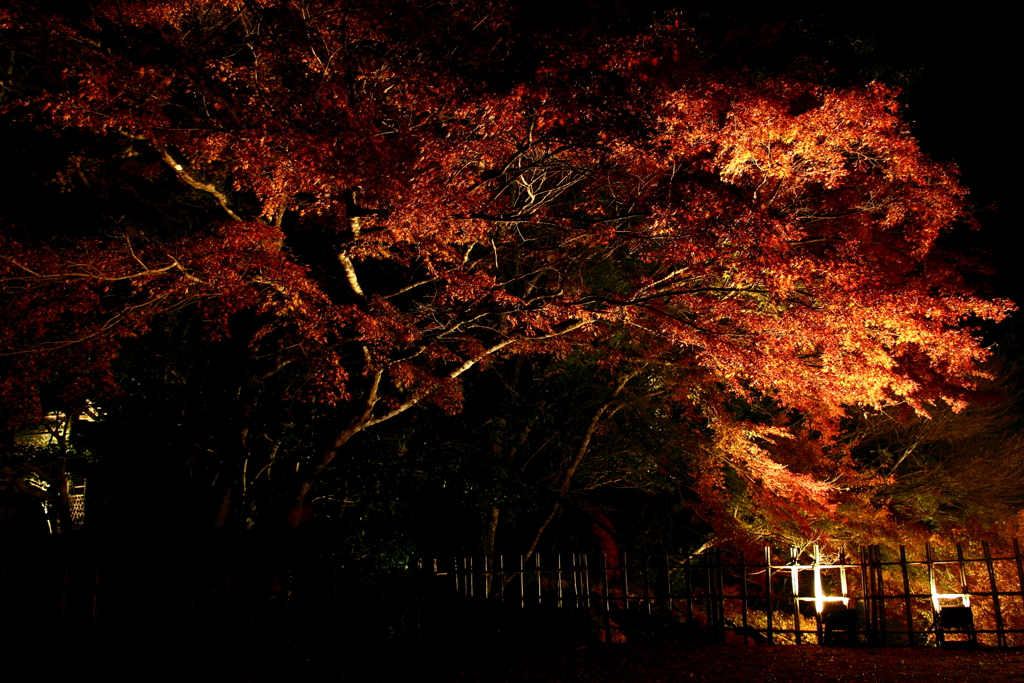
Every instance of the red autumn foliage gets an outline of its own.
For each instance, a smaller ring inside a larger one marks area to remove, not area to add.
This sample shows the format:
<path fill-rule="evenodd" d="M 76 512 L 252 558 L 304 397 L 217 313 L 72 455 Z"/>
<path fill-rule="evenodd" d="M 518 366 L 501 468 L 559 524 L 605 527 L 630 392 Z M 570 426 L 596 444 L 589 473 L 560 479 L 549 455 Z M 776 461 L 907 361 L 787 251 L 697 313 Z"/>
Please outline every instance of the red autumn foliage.
<path fill-rule="evenodd" d="M 0 23 L 14 62 L 0 111 L 7 120 L 74 151 L 59 178 L 93 212 L 78 224 L 55 226 L 14 213 L 0 222 L 0 352 L 5 360 L 0 399 L 12 427 L 38 417 L 40 386 L 53 387 L 68 402 L 117 390 L 112 367 L 123 340 L 144 335 L 169 314 L 195 316 L 212 337 L 242 334 L 232 326 L 248 315 L 245 344 L 267 378 L 285 367 L 302 369 L 301 395 L 334 411 L 318 457 L 302 463 L 299 501 L 353 435 L 430 400 L 454 412 L 462 402 L 459 379 L 468 369 L 501 355 L 561 351 L 616 335 L 630 339 L 607 366 L 664 366 L 669 399 L 699 419 L 710 436 L 697 484 L 706 506 L 719 509 L 727 468 L 748 483 L 753 503 L 780 519 L 839 514 L 844 493 L 870 479 L 829 449 L 849 408 L 876 409 L 904 403 L 920 411 L 937 401 L 963 407 L 987 354 L 971 324 L 1004 317 L 1013 304 L 980 296 L 965 278 L 963 260 L 942 250 L 939 237 L 971 216 L 955 170 L 927 159 L 899 117 L 895 92 L 879 84 L 839 91 L 784 77 L 754 82 L 743 74 L 710 70 L 693 51 L 685 27 L 668 20 L 639 35 L 599 40 L 580 36 L 514 36 L 511 7 L 500 2 L 254 2 L 125 0 L 93 3 L 62 13 L 28 0 L 11 3 Z M 771 423 L 745 418 L 734 403 L 770 402 L 779 417 Z"/>

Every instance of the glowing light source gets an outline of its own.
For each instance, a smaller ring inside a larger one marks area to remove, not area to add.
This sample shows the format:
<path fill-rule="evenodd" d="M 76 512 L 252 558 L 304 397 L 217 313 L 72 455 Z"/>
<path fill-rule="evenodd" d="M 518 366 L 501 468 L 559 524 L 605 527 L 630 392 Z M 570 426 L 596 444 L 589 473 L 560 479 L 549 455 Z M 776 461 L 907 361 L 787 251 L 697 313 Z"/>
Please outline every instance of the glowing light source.
<path fill-rule="evenodd" d="M 814 556 L 812 568 L 814 576 L 814 598 L 816 611 L 819 615 L 823 613 L 826 602 L 841 602 L 845 608 L 849 608 L 849 599 L 846 595 L 848 590 L 845 562 L 838 565 L 821 565 L 820 549 L 815 545 L 813 550 Z M 831 569 L 838 568 L 840 572 L 841 596 L 830 596 L 826 595 L 823 587 L 821 575 L 822 569 Z"/>
<path fill-rule="evenodd" d="M 941 613 L 943 606 L 941 600 L 960 600 L 960 607 L 971 608 L 971 600 L 968 591 L 966 572 L 964 567 L 962 555 L 958 549 L 959 558 L 955 561 L 939 561 L 934 559 L 932 547 L 929 542 L 926 547 L 931 597 L 933 609 L 936 614 Z M 959 571 L 954 574 L 959 581 L 960 592 L 952 593 L 942 593 L 938 592 L 936 572 L 936 566 L 955 565 Z M 947 608 L 959 605 L 946 605 Z"/>

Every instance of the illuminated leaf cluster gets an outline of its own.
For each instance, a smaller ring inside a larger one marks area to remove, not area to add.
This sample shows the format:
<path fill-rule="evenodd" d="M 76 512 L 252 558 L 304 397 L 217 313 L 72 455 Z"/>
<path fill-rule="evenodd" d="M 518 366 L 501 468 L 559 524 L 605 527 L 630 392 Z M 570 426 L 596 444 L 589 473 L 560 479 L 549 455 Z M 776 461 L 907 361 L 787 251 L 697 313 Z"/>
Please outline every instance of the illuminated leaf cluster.
<path fill-rule="evenodd" d="M 60 384 L 68 400 L 114 390 L 112 366 L 122 340 L 145 334 L 172 312 L 202 319 L 210 338 L 229 336 L 243 313 L 257 321 L 246 343 L 271 374 L 286 366 L 302 375 L 301 396 L 337 409 L 337 426 L 320 458 L 307 464 L 310 480 L 327 466 L 352 435 L 429 400 L 457 412 L 462 373 L 493 358 L 517 353 L 562 352 L 621 334 L 631 340 L 608 360 L 609 368 L 646 364 L 670 369 L 662 380 L 674 404 L 689 406 L 713 436 L 700 480 L 704 499 L 714 501 L 727 463 L 757 490 L 756 503 L 836 513 L 838 492 L 856 473 L 824 455 L 849 407 L 963 405 L 986 353 L 968 324 L 1004 316 L 1012 304 L 981 298 L 964 280 L 959 263 L 936 246 L 939 236 L 970 216 L 955 170 L 927 159 L 897 114 L 896 93 L 880 84 L 838 91 L 782 77 L 752 83 L 740 73 L 710 72 L 692 51 L 686 28 L 667 21 L 639 36 L 598 41 L 572 35 L 546 46 L 510 33 L 510 7 L 498 2 L 448 3 L 253 2 L 121 0 L 68 16 L 18 1 L 2 20 L 16 75 L 4 97 L 3 116 L 56 137 L 74 134 L 81 149 L 61 177 L 72 193 L 87 193 L 103 208 L 97 227 L 57 229 L 52 239 L 17 221 L 3 223 L 0 308 L 9 324 L 0 328 L 0 349 L 7 361 L 1 394 L 13 422 L 31 419 L 35 387 L 43 381 Z M 126 186 L 171 196 L 173 228 L 159 228 L 142 214 L 119 221 L 115 197 Z M 732 400 L 769 402 L 804 425 L 749 423 L 728 406 Z"/>

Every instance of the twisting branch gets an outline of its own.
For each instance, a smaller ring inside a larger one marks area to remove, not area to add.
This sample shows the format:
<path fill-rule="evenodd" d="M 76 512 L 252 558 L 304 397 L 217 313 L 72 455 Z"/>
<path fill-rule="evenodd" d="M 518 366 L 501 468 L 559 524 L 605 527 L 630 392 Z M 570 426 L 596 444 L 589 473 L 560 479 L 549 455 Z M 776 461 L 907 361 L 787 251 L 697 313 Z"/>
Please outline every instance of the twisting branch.
<path fill-rule="evenodd" d="M 386 211 L 375 209 L 367 209 L 358 205 L 358 200 L 362 191 L 362 187 L 356 186 L 348 191 L 345 196 L 346 207 L 352 242 L 358 241 L 363 231 L 362 217 L 367 216 L 381 216 L 386 215 Z M 363 300 L 367 298 L 359 282 L 354 262 L 344 251 L 339 251 L 337 258 L 343 269 L 350 288 L 356 296 Z"/>
<path fill-rule="evenodd" d="M 0 278 L 0 282 L 42 280 L 94 280 L 108 282 L 115 282 L 131 280 L 165 273 L 172 270 L 178 270 L 187 280 L 202 283 L 203 281 L 195 276 L 188 273 L 178 261 L 171 256 L 172 262 L 168 265 L 157 268 L 149 268 L 132 253 L 133 258 L 143 266 L 143 270 L 122 275 L 112 276 L 86 272 L 67 272 L 48 274 L 41 274 L 7 257 L 0 255 L 1 258 L 29 273 L 29 275 Z M 69 264 L 73 266 L 81 267 L 87 264 Z"/>
<path fill-rule="evenodd" d="M 365 429 L 400 415 L 421 402 L 440 388 L 444 382 L 457 378 L 486 358 L 517 342 L 524 341 L 538 341 L 564 335 L 591 323 L 590 319 L 570 322 L 563 328 L 547 334 L 525 339 L 518 337 L 504 340 L 491 346 L 452 369 L 440 380 L 393 409 L 376 417 L 371 417 L 374 409 L 379 400 L 379 389 L 385 368 L 380 368 L 374 371 L 366 400 L 360 413 L 351 419 L 337 435 L 320 460 L 301 484 L 298 499 L 300 503 L 304 501 L 316 477 L 334 458 L 348 440 Z M 368 369 L 371 362 L 369 350 L 363 347 Z"/>
<path fill-rule="evenodd" d="M 518 338 L 508 339 L 491 346 L 475 356 L 468 359 L 448 373 L 442 381 L 437 382 L 425 391 L 414 396 L 390 411 L 375 418 L 370 419 L 365 423 L 364 428 L 375 425 L 392 418 L 402 413 L 418 404 L 424 399 L 436 391 L 444 382 L 458 377 L 487 357 L 520 340 Z"/>
<path fill-rule="evenodd" d="M 354 264 L 350 258 L 345 253 L 341 252 L 337 254 L 337 259 L 341 265 L 345 273 L 347 283 L 354 294 L 361 299 L 365 300 L 366 296 L 364 291 L 360 285 Z"/>
<path fill-rule="evenodd" d="M 580 445 L 565 470 L 558 484 L 557 493 L 557 498 L 549 515 L 539 527 L 524 557 L 524 562 L 530 560 L 544 532 L 556 516 L 562 506 L 562 500 L 567 492 L 573 476 L 586 455 L 593 437 L 604 415 L 608 413 L 609 417 L 619 410 L 623 404 L 617 399 L 627 383 L 643 371 L 645 366 L 626 374 L 619 382 L 611 395 L 605 402 L 601 404 L 589 423 Z"/>
<path fill-rule="evenodd" d="M 370 384 L 362 410 L 339 432 L 330 446 L 326 449 L 318 462 L 300 483 L 298 495 L 298 503 L 303 504 L 316 478 L 330 463 L 336 456 L 343 445 L 353 436 L 366 427 L 369 418 L 379 399 L 379 389 L 384 371 L 382 367 L 373 372 Z M 364 345 L 363 352 L 368 367 L 371 360 L 369 349 Z"/>
<path fill-rule="evenodd" d="M 190 186 L 196 189 L 213 195 L 227 214 L 235 221 L 242 221 L 243 219 L 231 209 L 227 196 L 214 185 L 200 180 L 189 172 L 177 161 L 170 155 L 165 146 L 153 138 L 151 143 L 158 152 L 165 163 L 172 168 L 183 181 Z"/>
<path fill-rule="evenodd" d="M 41 342 L 31 347 L 17 350 L 0 352 L 0 357 L 6 357 L 53 351 L 82 343 L 100 336 L 112 329 L 136 311 L 148 307 L 153 306 L 169 296 L 167 292 L 140 304 L 127 307 L 122 311 L 111 317 L 91 331 L 76 338 L 51 342 Z M 184 304 L 180 302 L 164 311 L 165 312 L 179 308 Z M 186 302 L 194 298 L 186 299 Z"/>
<path fill-rule="evenodd" d="M 405 286 L 392 293 L 382 296 L 383 299 L 389 299 L 398 296 L 418 287 L 435 281 L 434 277 L 417 281 L 411 284 Z"/>

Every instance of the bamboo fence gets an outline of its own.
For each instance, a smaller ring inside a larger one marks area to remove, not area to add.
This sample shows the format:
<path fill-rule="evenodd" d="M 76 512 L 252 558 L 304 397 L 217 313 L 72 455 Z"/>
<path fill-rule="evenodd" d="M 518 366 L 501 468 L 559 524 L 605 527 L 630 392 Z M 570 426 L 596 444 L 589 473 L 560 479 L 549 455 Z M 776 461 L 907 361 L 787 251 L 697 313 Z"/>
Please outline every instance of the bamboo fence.
<path fill-rule="evenodd" d="M 856 614 L 856 623 L 841 641 L 886 645 L 931 645 L 964 639 L 981 645 L 1024 646 L 1024 556 L 1017 540 L 1000 555 L 986 541 L 978 545 L 979 554 L 971 555 L 961 543 L 942 548 L 927 544 L 915 555 L 905 547 L 865 546 L 852 558 L 843 553 L 827 560 L 814 546 L 805 553 L 793 547 L 785 557 L 768 547 L 760 557 L 714 550 L 694 555 L 675 554 L 610 559 L 600 554 L 560 554 L 489 558 L 469 557 L 414 562 L 393 570 L 382 582 L 391 582 L 395 600 L 422 600 L 423 580 L 447 582 L 452 591 L 465 598 L 496 601 L 521 608 L 589 609 L 603 641 L 621 640 L 626 633 L 620 622 L 646 623 L 648 629 L 698 630 L 718 639 L 775 643 L 822 644 L 828 640 L 828 615 L 833 609 Z M 974 621 L 972 629 L 941 629 L 940 612 L 953 607 L 969 607 Z M 405 592 L 400 585 L 416 576 L 419 589 Z"/>
<path fill-rule="evenodd" d="M 614 557 L 591 553 L 425 559 L 384 567 L 345 568 L 326 563 L 299 565 L 284 571 L 237 561 L 229 566 L 127 566 L 73 561 L 23 569 L 0 557 L 0 618 L 85 624 L 154 618 L 230 621 L 244 627 L 327 619 L 337 623 L 377 624 L 381 632 L 436 633 L 461 619 L 467 628 L 516 613 L 520 624 L 541 623 L 555 614 L 571 615 L 601 641 L 614 642 L 664 636 L 748 643 L 919 645 L 964 643 L 1004 647 L 1024 647 L 1024 555 L 1018 542 L 994 549 L 987 543 L 859 548 L 855 554 L 826 555 L 814 547 L 782 553 L 767 547 L 760 555 L 712 549 L 698 554 L 625 555 Z M 969 616 L 969 629 L 941 616 Z"/>

